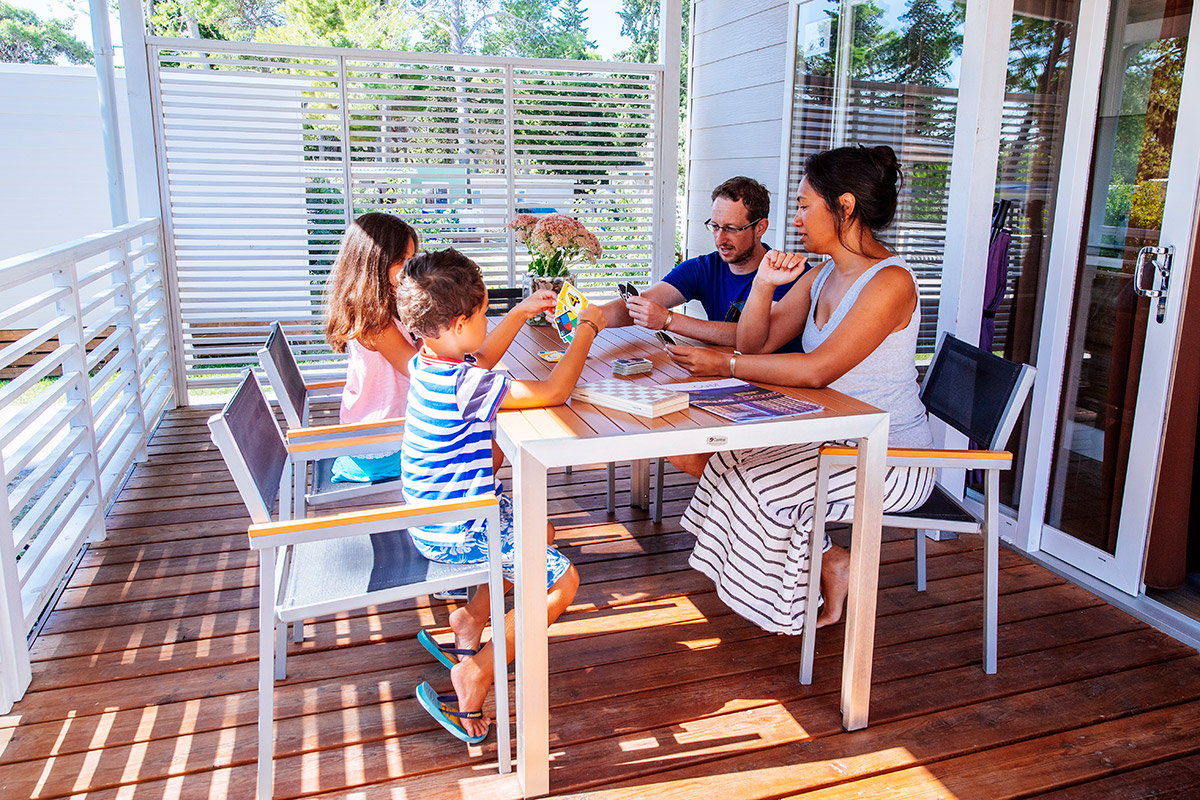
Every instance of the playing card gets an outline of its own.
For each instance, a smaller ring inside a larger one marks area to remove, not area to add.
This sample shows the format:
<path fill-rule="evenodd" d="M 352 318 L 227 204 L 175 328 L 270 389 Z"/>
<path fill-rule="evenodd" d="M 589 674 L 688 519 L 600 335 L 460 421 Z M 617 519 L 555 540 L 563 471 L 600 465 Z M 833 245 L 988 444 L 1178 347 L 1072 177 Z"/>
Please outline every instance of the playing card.
<path fill-rule="evenodd" d="M 572 285 L 564 283 L 557 298 L 554 320 L 556 328 L 561 339 L 569 344 L 572 339 L 575 330 L 579 323 L 580 315 L 589 304 L 587 298 Z"/>
<path fill-rule="evenodd" d="M 557 350 L 546 350 L 544 351 L 539 351 L 537 354 L 539 358 L 548 363 L 556 363 L 565 355 L 565 351 Z"/>

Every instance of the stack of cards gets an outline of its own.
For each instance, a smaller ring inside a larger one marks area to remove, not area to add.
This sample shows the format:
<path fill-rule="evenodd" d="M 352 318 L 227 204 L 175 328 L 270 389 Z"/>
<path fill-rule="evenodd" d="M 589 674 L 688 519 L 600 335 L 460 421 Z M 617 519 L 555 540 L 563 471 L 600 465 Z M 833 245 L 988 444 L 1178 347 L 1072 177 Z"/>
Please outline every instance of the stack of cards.
<path fill-rule="evenodd" d="M 652 371 L 652 363 L 649 359 L 637 357 L 635 358 L 629 358 L 619 359 L 613 362 L 613 375 L 625 376 L 649 373 Z"/>

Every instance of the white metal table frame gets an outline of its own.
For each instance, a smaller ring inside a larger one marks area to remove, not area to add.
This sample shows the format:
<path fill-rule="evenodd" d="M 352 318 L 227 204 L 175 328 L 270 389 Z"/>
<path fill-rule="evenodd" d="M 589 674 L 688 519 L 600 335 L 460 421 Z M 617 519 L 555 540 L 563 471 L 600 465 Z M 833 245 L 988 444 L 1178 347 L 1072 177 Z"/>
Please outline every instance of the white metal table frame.
<path fill-rule="evenodd" d="M 712 423 L 690 428 L 667 427 L 607 434 L 579 435 L 554 408 L 503 412 L 497 418 L 496 438 L 512 466 L 518 576 L 546 574 L 547 469 L 583 463 L 606 462 L 806 442 L 859 439 L 850 567 L 850 590 L 845 611 L 845 640 L 841 694 L 842 725 L 850 732 L 867 726 L 881 537 L 882 499 L 889 415 L 876 409 L 849 414 L 791 417 L 733 426 L 699 411 L 693 419 L 710 418 Z M 515 587 L 516 631 L 517 773 L 525 798 L 549 794 L 549 728 L 547 600 L 544 582 L 518 580 Z"/>

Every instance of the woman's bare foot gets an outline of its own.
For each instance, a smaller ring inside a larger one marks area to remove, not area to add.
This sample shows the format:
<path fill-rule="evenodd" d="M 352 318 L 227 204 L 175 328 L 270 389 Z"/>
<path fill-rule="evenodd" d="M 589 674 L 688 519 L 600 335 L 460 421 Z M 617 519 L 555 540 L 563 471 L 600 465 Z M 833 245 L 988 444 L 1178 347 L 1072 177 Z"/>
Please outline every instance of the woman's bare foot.
<path fill-rule="evenodd" d="M 455 693 L 458 699 L 458 711 L 465 712 L 482 710 L 492 679 L 491 675 L 480 669 L 477 663 L 479 655 L 462 660 L 451 669 L 451 679 Z M 490 721 L 485 714 L 483 718 L 475 719 L 458 718 L 467 734 L 472 737 L 481 735 L 487 732 Z M 491 657 L 490 652 L 482 662 L 490 665 Z"/>
<path fill-rule="evenodd" d="M 483 631 L 490 616 L 485 612 L 481 618 L 474 613 L 473 604 L 460 607 L 451 612 L 449 619 L 450 626 L 455 635 L 455 648 L 479 651 Z"/>
<path fill-rule="evenodd" d="M 816 621 L 817 628 L 836 623 L 841 619 L 846 598 L 848 593 L 850 556 L 847 550 L 835 544 L 823 554 L 820 578 L 823 605 Z"/>

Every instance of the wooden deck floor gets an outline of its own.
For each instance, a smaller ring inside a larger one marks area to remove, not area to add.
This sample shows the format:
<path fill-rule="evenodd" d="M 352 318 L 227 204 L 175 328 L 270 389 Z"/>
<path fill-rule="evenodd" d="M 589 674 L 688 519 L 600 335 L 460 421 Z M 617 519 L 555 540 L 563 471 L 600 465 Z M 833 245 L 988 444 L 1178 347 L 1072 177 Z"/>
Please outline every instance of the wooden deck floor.
<path fill-rule="evenodd" d="M 604 513 L 602 471 L 552 476 L 551 509 L 562 549 L 578 564 L 583 583 L 573 606 L 551 630 L 552 789 L 556 796 L 600 798 L 951 797 L 1131 798 L 1200 796 L 1200 661 L 1195 652 L 1008 551 L 1002 551 L 999 674 L 985 677 L 980 668 L 980 557 L 975 539 L 930 544 L 929 591 L 913 591 L 910 543 L 885 535 L 870 728 L 849 735 L 840 729 L 838 705 L 842 626 L 820 631 L 815 685 L 798 685 L 798 640 L 766 634 L 732 614 L 716 599 L 708 581 L 686 566 L 690 541 L 677 524 L 693 482 L 670 474 L 666 521 L 658 526 L 624 505 L 613 519 Z M 171 412 L 109 516 L 110 538 L 90 548 L 33 648 L 34 676 L 30 692 L 0 723 L 0 798 L 252 798 L 255 768 L 255 561 L 245 542 L 246 514 L 204 426 L 206 410 Z M 438 729 L 411 697 L 420 680 L 447 681 L 413 637 L 423 627 L 445 627 L 446 604 L 422 601 L 308 625 L 309 640 L 289 658 L 289 679 L 277 689 L 277 798 L 516 798 L 516 780 L 495 774 L 495 738 L 480 748 L 464 747 Z"/>

